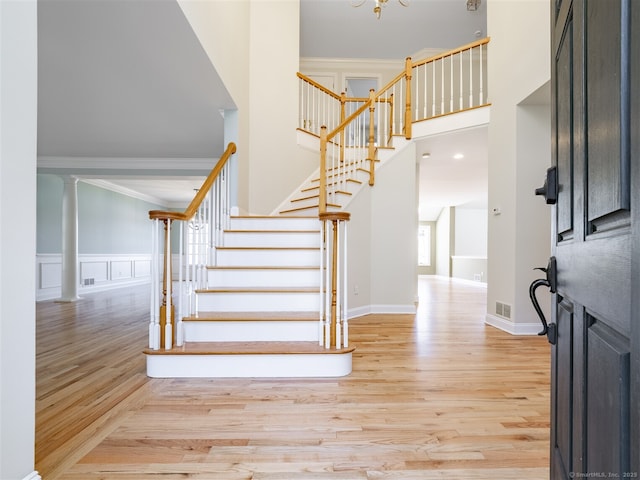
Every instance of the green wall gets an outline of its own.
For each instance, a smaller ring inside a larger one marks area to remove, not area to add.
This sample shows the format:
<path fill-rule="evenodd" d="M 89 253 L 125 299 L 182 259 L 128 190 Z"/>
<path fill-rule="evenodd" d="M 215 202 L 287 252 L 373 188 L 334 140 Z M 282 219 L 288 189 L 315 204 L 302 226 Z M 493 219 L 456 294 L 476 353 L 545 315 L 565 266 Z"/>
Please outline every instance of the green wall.
<path fill-rule="evenodd" d="M 148 210 L 166 209 L 160 206 L 79 181 L 77 187 L 78 201 L 78 254 L 151 254 L 151 221 L 148 216 Z M 61 177 L 49 174 L 39 174 L 37 180 L 37 254 L 62 254 L 62 209 L 63 181 Z"/>

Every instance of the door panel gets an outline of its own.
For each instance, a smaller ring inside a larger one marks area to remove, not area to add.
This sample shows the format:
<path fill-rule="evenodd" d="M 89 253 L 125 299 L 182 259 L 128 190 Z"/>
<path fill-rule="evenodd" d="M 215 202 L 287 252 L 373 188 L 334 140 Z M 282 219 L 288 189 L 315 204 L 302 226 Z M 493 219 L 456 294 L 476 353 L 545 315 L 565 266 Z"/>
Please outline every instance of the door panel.
<path fill-rule="evenodd" d="M 638 310 L 631 307 L 639 295 L 640 277 L 640 225 L 637 225 L 640 183 L 637 141 L 637 114 L 631 105 L 638 105 L 639 89 L 631 89 L 630 72 L 637 72 L 640 0 L 552 0 L 552 93 L 553 162 L 557 167 L 559 189 L 553 217 L 554 243 L 552 250 L 557 262 L 557 289 L 551 316 L 558 330 L 557 342 L 552 348 L 551 480 L 590 477 L 617 478 L 638 478 L 638 408 L 639 376 L 632 368 L 640 363 Z"/>
<path fill-rule="evenodd" d="M 552 444 L 558 463 L 557 467 L 564 477 L 573 471 L 572 432 L 573 376 L 572 367 L 573 350 L 572 345 L 574 319 L 573 321 L 572 305 L 568 302 L 560 302 L 557 319 L 558 337 L 557 346 L 553 352 L 552 367 L 558 386 L 553 393 L 552 405 L 556 408 L 552 409 L 553 423 L 559 427 L 553 431 Z M 570 420 L 566 422 L 562 419 Z"/>
<path fill-rule="evenodd" d="M 558 182 L 561 187 L 558 192 L 557 213 L 557 233 L 565 240 L 570 238 L 573 227 L 573 146 L 572 127 L 573 107 L 572 84 L 573 52 L 572 48 L 573 36 L 572 21 L 569 19 L 565 33 L 562 38 L 556 63 L 556 70 L 557 74 L 555 83 L 557 103 L 557 144 Z"/>
<path fill-rule="evenodd" d="M 587 377 L 587 429 L 586 448 L 588 453 L 587 472 L 629 472 L 629 446 L 629 348 L 628 339 L 619 335 L 608 326 L 607 322 L 601 321 L 587 314 L 586 318 L 589 325 L 586 361 Z"/>
<path fill-rule="evenodd" d="M 586 117 L 587 121 L 586 138 L 588 157 L 588 220 L 592 221 L 622 209 L 629 210 L 629 194 L 628 155 L 622 155 L 622 132 L 623 128 L 622 103 L 626 100 L 622 96 L 629 92 L 622 91 L 623 72 L 621 70 L 621 55 L 628 55 L 628 49 L 622 46 L 621 1 L 610 0 L 604 1 L 592 0 L 586 2 L 586 43 L 585 56 L 586 92 Z M 628 65 L 628 59 L 624 59 L 624 63 Z"/>

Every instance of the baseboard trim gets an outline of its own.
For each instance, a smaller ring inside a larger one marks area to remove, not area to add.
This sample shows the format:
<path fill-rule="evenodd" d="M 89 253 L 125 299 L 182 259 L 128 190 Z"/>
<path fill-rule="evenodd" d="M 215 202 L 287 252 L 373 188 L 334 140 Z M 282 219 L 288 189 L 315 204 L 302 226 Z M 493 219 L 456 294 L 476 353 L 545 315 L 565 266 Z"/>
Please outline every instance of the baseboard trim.
<path fill-rule="evenodd" d="M 371 314 L 416 314 L 416 306 L 412 304 L 410 305 L 370 305 L 349 309 L 347 313 L 347 318 L 351 319 Z"/>
<path fill-rule="evenodd" d="M 513 335 L 529 335 L 536 336 L 541 329 L 541 325 L 537 323 L 516 323 L 494 315 L 487 314 L 485 318 L 485 323 L 489 325 L 504 331 Z"/>

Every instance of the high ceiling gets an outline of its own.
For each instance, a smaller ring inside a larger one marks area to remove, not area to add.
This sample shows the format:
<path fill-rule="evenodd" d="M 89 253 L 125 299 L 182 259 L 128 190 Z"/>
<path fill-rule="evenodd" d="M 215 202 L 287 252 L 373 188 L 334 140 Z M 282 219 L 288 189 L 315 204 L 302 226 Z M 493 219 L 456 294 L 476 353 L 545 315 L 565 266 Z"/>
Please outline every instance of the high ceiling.
<path fill-rule="evenodd" d="M 210 159 L 224 151 L 222 110 L 235 107 L 175 0 L 39 0 L 39 71 L 38 152 L 41 168 L 50 160 L 98 158 L 101 163 L 115 159 L 162 159 L 169 158 Z M 355 8 L 351 5 L 363 0 L 301 0 L 301 57 L 400 59 L 426 49 L 449 49 L 486 36 L 486 4 L 482 1 L 477 11 L 467 11 L 466 0 L 411 0 L 405 8 L 396 0 L 389 0 L 378 21 L 373 12 L 374 0 L 366 0 L 362 6 Z M 124 170 L 85 174 L 141 193 L 168 206 L 187 202 L 202 181 L 189 170 L 174 189 L 167 188 L 166 178 L 155 178 Z M 432 150 L 431 162 L 448 146 L 464 149 L 479 162 L 486 162 L 486 130 L 484 136 L 463 131 L 452 137 L 420 140 L 417 151 Z M 444 184 L 448 194 L 458 189 L 463 196 L 445 200 L 458 205 L 479 187 L 458 182 L 454 185 L 445 175 L 463 178 L 453 168 L 438 167 L 439 183 L 428 188 L 429 195 L 423 197 L 437 203 L 435 193 Z M 433 163 L 425 162 L 421 172 L 432 181 L 436 177 L 427 173 Z M 484 176 L 475 176 L 476 183 L 483 183 L 486 198 L 486 167 Z"/>

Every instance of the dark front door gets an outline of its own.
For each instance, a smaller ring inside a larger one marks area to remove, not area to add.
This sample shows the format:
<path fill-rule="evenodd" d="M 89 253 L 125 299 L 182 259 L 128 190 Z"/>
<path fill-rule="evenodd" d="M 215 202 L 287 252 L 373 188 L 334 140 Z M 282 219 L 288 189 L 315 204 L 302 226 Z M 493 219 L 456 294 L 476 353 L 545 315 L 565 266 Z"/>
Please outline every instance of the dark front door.
<path fill-rule="evenodd" d="M 640 215 L 640 123 L 637 118 L 640 89 L 640 0 L 551 0 L 552 122 L 553 161 L 558 173 L 558 198 L 553 217 L 553 254 L 557 260 L 557 289 L 552 310 L 552 321 L 557 328 L 557 342 L 552 347 L 551 436 L 551 479 L 590 478 L 638 478 L 640 450 L 638 435 L 640 424 L 639 410 L 640 298 Z"/>

